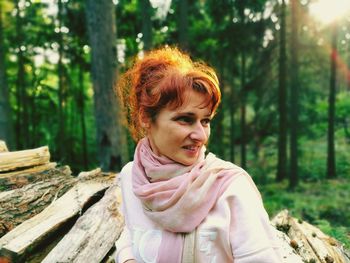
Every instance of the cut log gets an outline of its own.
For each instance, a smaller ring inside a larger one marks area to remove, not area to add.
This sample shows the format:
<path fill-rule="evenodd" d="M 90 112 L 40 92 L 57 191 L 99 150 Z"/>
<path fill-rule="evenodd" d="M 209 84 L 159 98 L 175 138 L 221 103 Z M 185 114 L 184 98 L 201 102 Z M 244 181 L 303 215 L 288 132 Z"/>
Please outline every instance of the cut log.
<path fill-rule="evenodd" d="M 37 215 L 27 220 L 15 228 L 0 239 L 0 262 L 2 260 L 10 262 L 15 262 L 23 260 L 26 255 L 33 249 L 40 245 L 51 235 L 58 229 L 71 219 L 78 215 L 86 204 L 92 199 L 95 194 L 106 189 L 112 184 L 112 180 L 109 177 L 108 180 L 99 179 L 99 180 L 80 181 L 71 189 Z"/>
<path fill-rule="evenodd" d="M 21 168 L 35 166 L 43 164 L 48 163 L 50 159 L 50 155 L 49 150 L 47 146 L 37 148 L 28 150 L 17 151 L 11 152 L 0 152 L 0 172 L 7 171 L 15 170 Z"/>
<path fill-rule="evenodd" d="M 62 167 L 51 170 L 42 180 L 25 186 L 21 188 L 3 192 L 0 192 L 0 237 L 4 235 L 18 225 L 30 218 L 39 213 L 53 201 L 64 194 L 68 189 L 72 187 L 76 180 L 71 174 L 70 168 L 67 166 Z"/>
<path fill-rule="evenodd" d="M 277 215 L 275 217 L 272 221 L 276 228 L 285 232 L 290 239 L 290 244 L 303 259 L 304 262 L 325 263 L 350 263 L 350 259 L 345 252 L 342 245 L 334 239 L 326 235 L 320 230 L 304 221 L 302 221 L 290 216 L 287 210 L 283 210 Z"/>
<path fill-rule="evenodd" d="M 86 180 L 91 179 L 98 176 L 101 176 L 101 168 L 96 168 L 96 169 L 86 172 L 80 172 L 78 176 L 79 180 Z"/>
<path fill-rule="evenodd" d="M 8 149 L 6 144 L 5 141 L 0 140 L 0 152 L 8 152 Z"/>
<path fill-rule="evenodd" d="M 120 207 L 121 197 L 120 188 L 115 185 L 107 190 L 103 198 L 97 203 L 86 211 L 82 217 L 81 216 L 67 235 L 61 240 L 42 262 L 44 263 L 57 262 L 79 262 L 83 263 L 88 262 L 101 262 L 112 248 L 115 242 L 120 235 L 124 225 L 124 219 L 120 211 Z"/>
<path fill-rule="evenodd" d="M 22 170 L 3 173 L 0 173 L 0 191 L 5 191 L 13 189 L 22 187 L 25 185 L 56 176 L 55 174 L 63 172 L 59 169 L 53 169 L 58 165 L 54 162 L 43 164 L 43 165 L 36 166 Z M 71 174 L 70 170 L 65 169 L 64 173 L 68 173 Z"/>

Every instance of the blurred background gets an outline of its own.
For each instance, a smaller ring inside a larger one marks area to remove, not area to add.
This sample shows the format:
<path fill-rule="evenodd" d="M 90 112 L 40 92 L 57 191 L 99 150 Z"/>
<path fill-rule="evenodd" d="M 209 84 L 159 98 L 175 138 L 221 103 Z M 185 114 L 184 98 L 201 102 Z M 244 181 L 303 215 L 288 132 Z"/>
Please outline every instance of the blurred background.
<path fill-rule="evenodd" d="M 265 205 L 271 216 L 284 207 L 291 210 L 294 215 L 307 220 L 350 246 L 350 0 L 344 0 L 112 0 L 0 0 L 0 139 L 5 140 L 11 151 L 48 145 L 54 161 L 69 165 L 75 173 L 101 166 L 104 170 L 116 171 L 133 158 L 134 144 L 125 127 L 118 98 L 114 95 L 113 87 L 119 75 L 128 68 L 136 56 L 142 56 L 146 50 L 165 45 L 174 45 L 188 52 L 194 60 L 202 60 L 216 69 L 220 80 L 223 101 L 212 124 L 212 133 L 209 149 L 220 157 L 240 165 L 250 173 L 263 194 Z"/>

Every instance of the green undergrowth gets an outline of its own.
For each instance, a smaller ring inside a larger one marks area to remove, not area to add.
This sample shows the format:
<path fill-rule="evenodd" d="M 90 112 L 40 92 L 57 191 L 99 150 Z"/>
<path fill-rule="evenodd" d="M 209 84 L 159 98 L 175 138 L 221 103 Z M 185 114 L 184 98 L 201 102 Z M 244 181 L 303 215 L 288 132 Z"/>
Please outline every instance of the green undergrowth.
<path fill-rule="evenodd" d="M 288 209 L 292 216 L 310 223 L 320 228 L 325 233 L 335 238 L 344 244 L 348 250 L 350 247 L 350 180 L 342 179 L 337 180 L 330 180 L 302 183 L 293 191 L 287 191 L 287 182 L 275 183 L 259 186 L 261 192 L 263 197 L 265 206 L 271 218 L 284 209 Z"/>

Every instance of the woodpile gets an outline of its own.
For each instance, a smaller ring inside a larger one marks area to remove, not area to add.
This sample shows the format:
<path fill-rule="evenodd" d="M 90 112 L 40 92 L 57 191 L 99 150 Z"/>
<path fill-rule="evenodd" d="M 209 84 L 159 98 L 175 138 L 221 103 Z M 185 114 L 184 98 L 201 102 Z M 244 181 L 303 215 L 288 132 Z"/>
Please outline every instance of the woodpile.
<path fill-rule="evenodd" d="M 9 152 L 4 142 L 0 141 L 0 263 L 19 262 L 42 262 L 46 263 L 57 262 L 93 262 L 112 263 L 115 251 L 114 244 L 123 229 L 124 221 L 120 211 L 121 193 L 115 179 L 116 174 L 104 173 L 99 169 L 81 173 L 77 176 L 73 176 L 68 166 L 59 166 L 55 163 L 50 161 L 50 155 L 48 147 L 42 147 L 25 151 Z M 350 256 L 343 248 L 339 242 L 323 233 L 315 227 L 290 216 L 287 211 L 282 211 L 271 221 L 278 230 L 278 239 L 284 250 L 285 263 L 305 262 L 310 263 L 350 263 Z"/>
<path fill-rule="evenodd" d="M 273 225 L 284 234 L 285 240 L 302 259 L 305 263 L 350 263 L 350 253 L 344 249 L 342 244 L 333 238 L 325 234 L 318 228 L 304 221 L 295 218 L 290 215 L 287 210 L 283 210 L 275 216 L 272 220 Z"/>
<path fill-rule="evenodd" d="M 62 166 L 58 167 L 56 163 L 50 161 L 50 155 L 48 147 L 42 147 L 28 150 L 9 152 L 4 142 L 0 140 L 0 263 L 11 262 L 105 262 L 109 260 L 109 256 L 113 251 L 115 241 L 119 236 L 123 227 L 124 221 L 119 209 L 121 196 L 119 187 L 115 183 L 116 174 L 110 173 L 103 173 L 99 168 L 88 172 L 82 172 L 77 176 L 73 176 L 69 166 Z"/>

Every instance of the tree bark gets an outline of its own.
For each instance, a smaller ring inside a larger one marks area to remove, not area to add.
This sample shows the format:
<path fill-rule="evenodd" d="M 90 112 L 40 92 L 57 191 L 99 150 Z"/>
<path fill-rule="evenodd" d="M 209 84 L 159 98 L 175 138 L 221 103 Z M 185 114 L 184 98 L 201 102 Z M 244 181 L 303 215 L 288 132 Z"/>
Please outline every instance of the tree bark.
<path fill-rule="evenodd" d="M 122 127 L 120 115 L 121 114 L 120 104 L 116 95 L 113 90 L 114 83 L 116 79 L 116 52 L 115 45 L 116 33 L 114 11 L 114 7 L 111 0 L 103 0 L 99 1 L 89 0 L 86 3 L 87 27 L 88 25 L 89 38 L 91 49 L 91 71 L 94 93 L 95 119 L 96 119 L 98 155 L 102 170 L 108 171 L 116 171 L 121 169 L 122 164 L 126 162 L 127 154 L 123 154 L 123 149 L 126 149 L 126 138 Z"/>
<path fill-rule="evenodd" d="M 286 62 L 287 58 L 286 53 L 286 5 L 285 0 L 282 0 L 282 4 L 280 9 L 281 15 L 280 45 L 279 66 L 279 96 L 278 100 L 279 104 L 279 126 L 278 149 L 278 165 L 276 181 L 281 181 L 287 177 L 287 78 L 287 71 Z"/>
<path fill-rule="evenodd" d="M 47 207 L 51 202 L 65 193 L 73 184 L 76 180 L 71 175 L 70 168 L 66 166 L 56 169 L 54 169 L 49 172 L 43 173 L 39 173 L 41 180 L 37 182 L 23 186 L 23 187 L 8 191 L 0 192 L 0 237 L 10 231 L 18 225 L 39 213 Z"/>
<path fill-rule="evenodd" d="M 116 186 L 111 186 L 106 192 L 103 198 L 85 212 L 83 216 L 79 218 L 73 227 L 46 257 L 42 262 L 44 263 L 55 262 L 101 262 L 102 260 L 112 248 L 115 242 L 122 232 L 124 224 L 124 218 L 121 213 L 120 209 L 121 197 L 120 188 Z"/>
<path fill-rule="evenodd" d="M 12 172 L 0 173 L 0 191 L 5 191 L 14 189 L 22 187 L 27 184 L 39 181 L 48 177 L 54 175 L 57 170 L 55 168 L 57 163 L 49 163 L 36 166 L 26 169 Z"/>
<path fill-rule="evenodd" d="M 336 176 L 335 148 L 334 130 L 335 114 L 335 101 L 336 91 L 337 59 L 337 30 L 338 30 L 336 21 L 332 25 L 332 46 L 330 58 L 331 69 L 330 80 L 330 85 L 328 103 L 328 138 L 327 161 L 327 173 L 326 178 L 335 178 Z"/>

